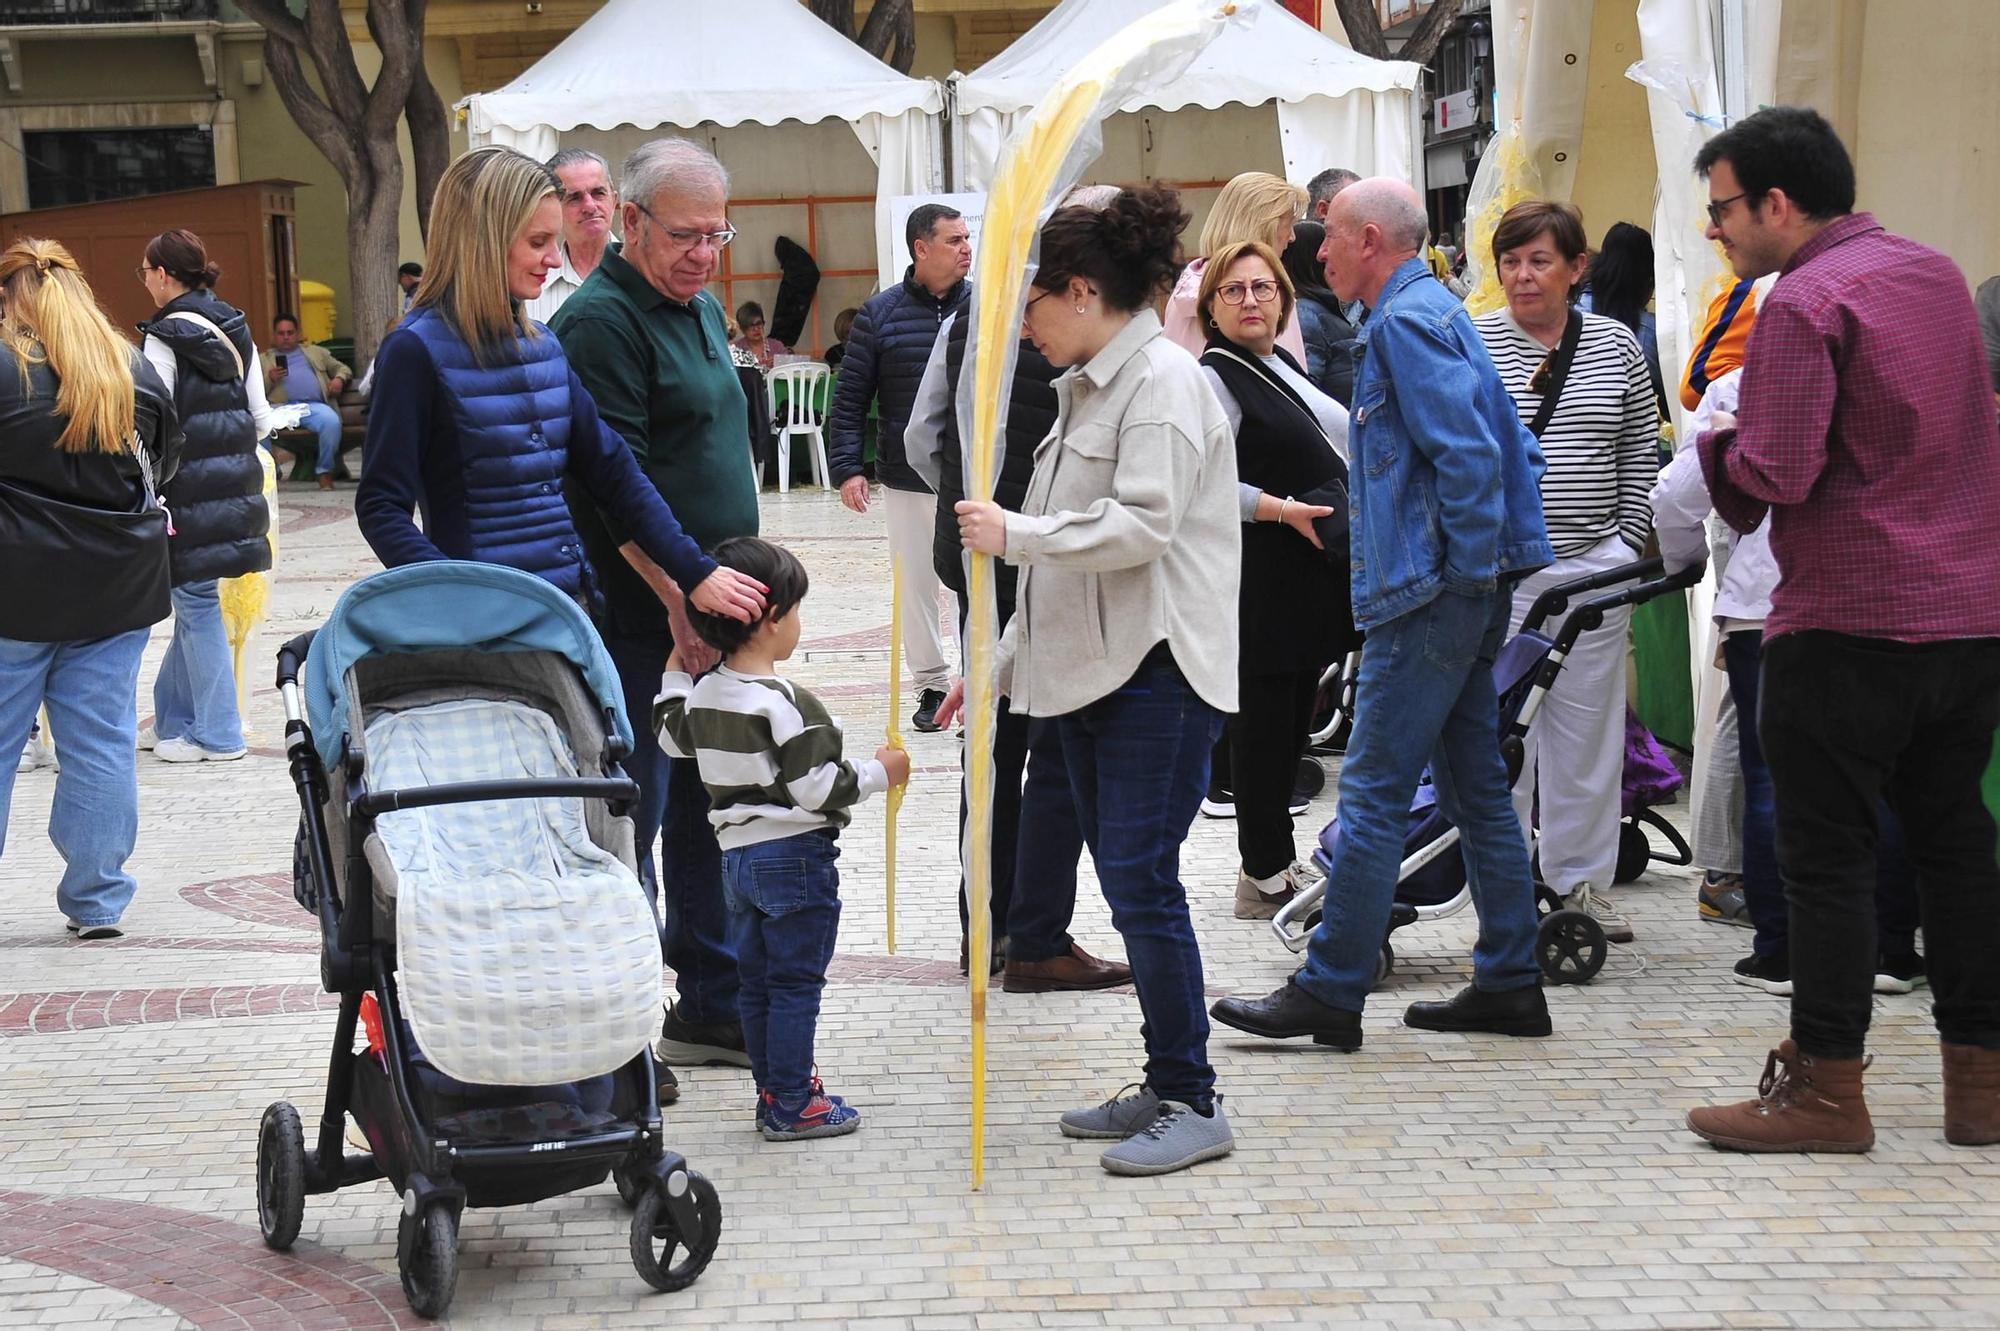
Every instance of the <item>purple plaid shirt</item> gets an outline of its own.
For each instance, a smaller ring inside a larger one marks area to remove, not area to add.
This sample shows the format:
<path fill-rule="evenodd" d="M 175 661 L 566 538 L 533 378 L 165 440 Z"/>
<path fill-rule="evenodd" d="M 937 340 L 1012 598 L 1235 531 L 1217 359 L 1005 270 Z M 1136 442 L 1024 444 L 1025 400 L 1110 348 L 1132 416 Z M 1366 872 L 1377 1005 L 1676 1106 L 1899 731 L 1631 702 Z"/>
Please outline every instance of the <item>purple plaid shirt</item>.
<path fill-rule="evenodd" d="M 1763 303 L 1747 346 L 1737 428 L 1700 435 L 1697 445 L 1716 509 L 1737 531 L 1750 531 L 1770 513 L 1772 547 L 1781 571 L 1766 636 L 1811 629 L 1912 642 L 2000 636 L 2000 437 L 1974 309 L 1965 279 L 1950 258 L 1885 230 L 1869 213 L 1838 218 L 1800 247 Z"/>

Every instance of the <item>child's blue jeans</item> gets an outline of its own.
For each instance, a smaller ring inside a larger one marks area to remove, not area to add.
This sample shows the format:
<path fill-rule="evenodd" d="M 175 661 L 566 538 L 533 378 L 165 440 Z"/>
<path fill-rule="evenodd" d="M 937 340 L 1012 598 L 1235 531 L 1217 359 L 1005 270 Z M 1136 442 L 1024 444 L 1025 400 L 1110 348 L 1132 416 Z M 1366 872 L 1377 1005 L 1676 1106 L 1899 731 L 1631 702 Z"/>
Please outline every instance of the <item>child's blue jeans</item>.
<path fill-rule="evenodd" d="M 808 1097 L 814 1072 L 814 1036 L 827 967 L 833 955 L 841 906 L 838 894 L 837 844 L 831 831 L 816 831 L 724 851 L 724 889 L 741 984 L 739 1010 L 746 1049 L 757 1086 L 791 1106 Z"/>

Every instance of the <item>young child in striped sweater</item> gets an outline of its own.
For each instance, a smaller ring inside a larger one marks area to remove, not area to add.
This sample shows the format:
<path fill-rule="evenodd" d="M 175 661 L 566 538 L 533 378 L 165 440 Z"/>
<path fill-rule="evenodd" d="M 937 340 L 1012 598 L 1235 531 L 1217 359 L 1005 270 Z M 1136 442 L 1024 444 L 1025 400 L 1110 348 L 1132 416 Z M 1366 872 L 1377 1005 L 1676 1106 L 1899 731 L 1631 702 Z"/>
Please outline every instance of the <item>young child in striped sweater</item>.
<path fill-rule="evenodd" d="M 724 855 L 724 886 L 741 983 L 739 1006 L 745 1045 L 757 1087 L 757 1124 L 767 1141 L 789 1141 L 851 1133 L 860 1127 L 859 1112 L 825 1091 L 815 1069 L 813 1043 L 827 966 L 833 954 L 840 912 L 837 838 L 853 804 L 908 780 L 909 755 L 886 747 L 860 763 L 846 759 L 841 728 L 811 692 L 776 676 L 776 664 L 791 657 L 801 636 L 799 608 L 808 590 L 807 573 L 790 551 L 756 538 L 734 538 L 713 550 L 718 563 L 754 578 L 768 587 L 766 614 L 752 625 L 706 614 L 689 604 L 688 617 L 697 635 L 723 656 L 722 664 L 696 681 L 684 670 L 679 646 L 667 663 L 656 711 L 661 747 L 674 758 L 694 758 L 711 801 L 710 817 Z"/>

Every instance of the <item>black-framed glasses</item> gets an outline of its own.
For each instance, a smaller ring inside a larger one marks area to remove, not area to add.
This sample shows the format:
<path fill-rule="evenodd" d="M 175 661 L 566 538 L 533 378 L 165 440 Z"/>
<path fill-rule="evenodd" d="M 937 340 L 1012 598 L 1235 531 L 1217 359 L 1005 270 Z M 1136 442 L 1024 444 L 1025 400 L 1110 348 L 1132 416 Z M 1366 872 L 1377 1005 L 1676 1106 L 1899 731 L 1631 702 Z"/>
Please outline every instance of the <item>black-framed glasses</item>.
<path fill-rule="evenodd" d="M 1239 282 L 1226 283 L 1217 287 L 1215 294 L 1225 305 L 1240 306 L 1249 298 L 1260 304 L 1273 302 L 1280 298 L 1280 288 L 1273 279 L 1257 279 L 1247 284 Z"/>
<path fill-rule="evenodd" d="M 736 228 L 726 225 L 718 231 L 708 232 L 667 228 L 644 204 L 633 201 L 633 205 L 680 249 L 692 250 L 705 240 L 717 251 L 725 247 L 738 235 Z"/>
<path fill-rule="evenodd" d="M 1749 191 L 1744 191 L 1722 199 L 1710 201 L 1706 206 L 1706 211 L 1711 225 L 1719 225 L 1729 205 L 1739 200 L 1746 199 L 1749 195 Z"/>
<path fill-rule="evenodd" d="M 1055 294 L 1054 292 L 1045 290 L 1031 297 L 1022 308 L 1024 317 L 1038 302 Z"/>

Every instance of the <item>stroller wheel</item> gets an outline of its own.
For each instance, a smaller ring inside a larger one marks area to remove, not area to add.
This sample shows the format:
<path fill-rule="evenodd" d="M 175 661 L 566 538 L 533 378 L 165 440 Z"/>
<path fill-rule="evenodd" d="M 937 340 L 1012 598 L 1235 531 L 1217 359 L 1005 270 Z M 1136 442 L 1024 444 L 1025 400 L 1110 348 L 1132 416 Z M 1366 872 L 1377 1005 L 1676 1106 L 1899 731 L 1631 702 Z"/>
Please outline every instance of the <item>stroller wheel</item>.
<path fill-rule="evenodd" d="M 1538 928 L 1536 957 L 1546 979 L 1553 984 L 1580 984 L 1589 982 L 1601 969 L 1608 955 L 1608 943 L 1601 925 L 1586 912 L 1572 909 L 1559 909 L 1545 917 Z"/>
<path fill-rule="evenodd" d="M 1392 944 L 1386 940 L 1382 946 L 1378 961 L 1374 982 L 1374 987 L 1378 988 L 1383 985 L 1394 970 L 1396 960 Z"/>
<path fill-rule="evenodd" d="M 621 1201 L 628 1209 L 636 1206 L 648 1185 L 645 1178 L 622 1166 L 615 1166 L 612 1171 L 612 1179 Z"/>
<path fill-rule="evenodd" d="M 290 1249 L 301 1228 L 305 1196 L 305 1152 L 301 1123 L 296 1109 L 288 1102 L 277 1102 L 266 1108 L 260 1126 L 257 1162 L 257 1197 L 260 1228 L 265 1244 L 274 1250 L 283 1251 Z"/>
<path fill-rule="evenodd" d="M 1636 881 L 1645 871 L 1652 858 L 1651 846 L 1644 830 L 1637 822 L 1628 820 L 1620 823 L 1618 855 L 1614 871 L 1614 883 L 1622 885 Z"/>
<path fill-rule="evenodd" d="M 1538 880 L 1535 884 L 1535 897 L 1538 916 L 1545 919 L 1550 915 L 1565 908 L 1566 904 L 1565 897 Z"/>
<path fill-rule="evenodd" d="M 411 1307 L 419 1316 L 432 1319 L 442 1316 L 452 1302 L 458 1270 L 458 1220 L 450 1205 L 435 1201 L 416 1216 L 403 1215 L 399 1222 L 399 1267 L 402 1284 Z"/>
<path fill-rule="evenodd" d="M 1325 768 L 1317 758 L 1307 755 L 1300 759 L 1293 787 L 1294 794 L 1312 798 L 1317 797 L 1324 789 L 1326 782 Z"/>
<path fill-rule="evenodd" d="M 669 1293 L 685 1288 L 698 1278 L 712 1259 L 720 1237 L 722 1213 L 718 1195 L 713 1185 L 701 1174 L 687 1170 L 686 1177 L 699 1222 L 699 1234 L 682 1235 L 660 1187 L 648 1185 L 639 1199 L 631 1221 L 630 1244 L 632 1261 L 639 1275 L 656 1290 Z M 677 1247 L 686 1251 L 678 1263 L 673 1260 Z"/>

